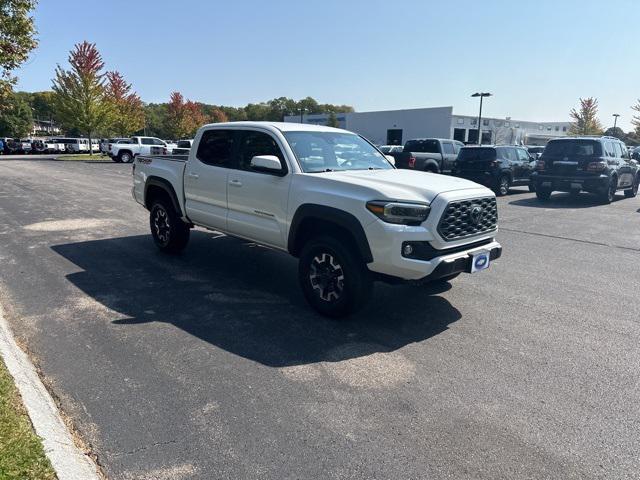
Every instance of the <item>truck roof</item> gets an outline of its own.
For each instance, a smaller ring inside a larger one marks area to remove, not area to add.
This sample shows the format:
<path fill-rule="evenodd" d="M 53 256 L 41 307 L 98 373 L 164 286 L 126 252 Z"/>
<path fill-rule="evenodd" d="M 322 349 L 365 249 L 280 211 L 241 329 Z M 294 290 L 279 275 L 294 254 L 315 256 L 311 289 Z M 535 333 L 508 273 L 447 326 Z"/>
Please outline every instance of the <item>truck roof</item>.
<path fill-rule="evenodd" d="M 296 123 L 292 122 L 253 121 L 240 121 L 238 122 L 233 122 L 215 123 L 204 125 L 203 128 L 208 127 L 214 127 L 218 128 L 225 127 L 254 127 L 259 126 L 264 128 L 280 130 L 281 132 L 292 131 L 318 131 L 334 132 L 353 133 L 346 130 L 320 125 Z"/>

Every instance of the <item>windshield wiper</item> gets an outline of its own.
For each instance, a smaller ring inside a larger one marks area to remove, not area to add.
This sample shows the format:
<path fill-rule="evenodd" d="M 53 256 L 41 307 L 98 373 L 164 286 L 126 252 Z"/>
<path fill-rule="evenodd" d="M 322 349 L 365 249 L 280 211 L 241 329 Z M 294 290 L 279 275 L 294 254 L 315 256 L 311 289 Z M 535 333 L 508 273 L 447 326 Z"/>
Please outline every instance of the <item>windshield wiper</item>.
<path fill-rule="evenodd" d="M 315 170 L 309 171 L 306 173 L 320 173 L 329 172 L 333 172 L 334 170 L 330 168 L 325 168 L 327 169 L 319 170 Z"/>

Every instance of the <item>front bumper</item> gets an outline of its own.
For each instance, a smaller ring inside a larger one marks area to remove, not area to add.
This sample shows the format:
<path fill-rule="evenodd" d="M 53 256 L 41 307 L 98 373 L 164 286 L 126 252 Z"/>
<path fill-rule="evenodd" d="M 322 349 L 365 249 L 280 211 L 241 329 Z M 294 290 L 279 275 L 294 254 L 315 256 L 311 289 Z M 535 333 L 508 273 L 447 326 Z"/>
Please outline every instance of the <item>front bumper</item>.
<path fill-rule="evenodd" d="M 554 191 L 563 191 L 568 192 L 578 190 L 584 190 L 589 191 L 602 190 L 608 187 L 610 180 L 608 175 L 586 176 L 568 176 L 546 175 L 541 175 L 535 172 L 532 176 L 532 183 L 534 183 L 537 189 L 548 189 Z"/>

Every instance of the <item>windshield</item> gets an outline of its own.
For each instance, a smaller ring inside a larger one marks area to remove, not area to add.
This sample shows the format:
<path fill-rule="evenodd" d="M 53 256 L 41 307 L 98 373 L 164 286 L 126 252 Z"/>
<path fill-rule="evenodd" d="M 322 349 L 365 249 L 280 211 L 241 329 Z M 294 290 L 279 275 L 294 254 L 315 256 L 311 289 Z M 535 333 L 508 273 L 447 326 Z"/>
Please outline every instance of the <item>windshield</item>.
<path fill-rule="evenodd" d="M 354 134 L 330 132 L 284 132 L 284 135 L 297 158 L 303 171 L 307 173 L 315 173 L 329 171 L 363 170 L 372 169 L 393 169 L 393 167 L 383 155 L 361 137 Z"/>
<path fill-rule="evenodd" d="M 600 143 L 594 140 L 578 139 L 573 139 L 569 140 L 553 140 L 548 143 L 543 153 L 543 157 L 556 156 L 585 156 L 589 157 L 594 156 L 601 156 L 602 154 Z"/>

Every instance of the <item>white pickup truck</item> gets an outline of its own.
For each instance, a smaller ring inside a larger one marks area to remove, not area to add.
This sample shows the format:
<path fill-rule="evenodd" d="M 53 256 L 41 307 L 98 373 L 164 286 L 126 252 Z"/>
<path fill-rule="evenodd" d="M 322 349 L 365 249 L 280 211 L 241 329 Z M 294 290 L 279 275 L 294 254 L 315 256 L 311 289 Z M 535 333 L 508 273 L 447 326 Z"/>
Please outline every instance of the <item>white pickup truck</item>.
<path fill-rule="evenodd" d="M 107 153 L 115 162 L 122 163 L 131 163 L 137 155 L 149 155 L 155 153 L 170 153 L 165 142 L 163 140 L 153 137 L 136 136 L 131 138 L 129 142 L 118 141 L 117 143 L 109 143 L 110 148 Z"/>
<path fill-rule="evenodd" d="M 133 166 L 133 197 L 149 210 L 151 233 L 160 250 L 172 253 L 181 251 L 187 244 L 191 228 L 197 226 L 221 232 L 287 252 L 299 258 L 299 280 L 307 301 L 322 314 L 335 317 L 345 316 L 358 310 L 370 296 L 373 280 L 426 282 L 451 280 L 463 272 L 476 273 L 501 256 L 502 248 L 494 239 L 497 229 L 497 209 L 495 196 L 491 190 L 467 180 L 435 174 L 396 169 L 389 160 L 364 138 L 345 130 L 295 123 L 236 122 L 206 125 L 197 132 L 187 160 L 182 156 L 137 156 Z"/>

